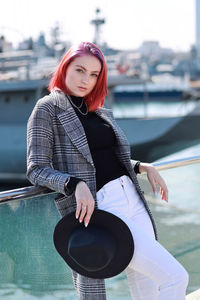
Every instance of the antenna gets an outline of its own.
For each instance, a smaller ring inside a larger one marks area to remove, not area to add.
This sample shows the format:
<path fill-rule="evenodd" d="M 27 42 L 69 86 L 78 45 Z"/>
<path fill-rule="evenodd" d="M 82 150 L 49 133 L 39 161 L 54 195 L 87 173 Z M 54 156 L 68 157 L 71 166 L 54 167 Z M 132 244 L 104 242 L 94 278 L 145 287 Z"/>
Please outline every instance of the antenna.
<path fill-rule="evenodd" d="M 100 26 L 104 24 L 105 24 L 105 18 L 100 18 L 99 15 L 101 11 L 99 8 L 96 8 L 96 18 L 92 20 L 91 21 L 91 25 L 92 23 L 95 27 L 95 33 L 94 40 L 93 42 L 97 45 L 101 44 L 100 43 Z"/>

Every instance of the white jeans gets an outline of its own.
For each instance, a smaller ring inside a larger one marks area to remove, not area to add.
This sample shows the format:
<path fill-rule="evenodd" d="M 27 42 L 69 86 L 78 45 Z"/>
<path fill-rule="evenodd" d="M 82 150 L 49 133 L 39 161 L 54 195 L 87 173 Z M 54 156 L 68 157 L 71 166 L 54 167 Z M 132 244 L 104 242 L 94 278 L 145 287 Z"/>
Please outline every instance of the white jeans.
<path fill-rule="evenodd" d="M 117 179 L 111 181 L 102 187 L 97 193 L 97 198 L 98 208 L 112 213 L 119 217 L 127 224 L 131 231 L 134 239 L 135 248 L 133 257 L 130 263 L 126 269 L 126 272 L 131 293 L 132 299 L 137 300 L 186 300 L 185 295 L 188 282 L 188 274 L 180 263 L 161 245 L 156 241 L 151 221 L 142 201 L 140 199 L 130 178 L 124 175 Z"/>

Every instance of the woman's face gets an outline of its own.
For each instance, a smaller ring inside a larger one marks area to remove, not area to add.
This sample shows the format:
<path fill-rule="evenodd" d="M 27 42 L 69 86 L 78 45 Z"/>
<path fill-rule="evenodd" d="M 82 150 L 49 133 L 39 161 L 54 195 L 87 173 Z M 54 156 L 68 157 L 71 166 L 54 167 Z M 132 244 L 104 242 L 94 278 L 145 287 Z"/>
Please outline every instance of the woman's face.
<path fill-rule="evenodd" d="M 73 60 L 69 65 L 67 69 L 65 82 L 68 88 L 73 96 L 83 97 L 87 95 L 92 91 L 95 86 L 99 76 L 101 69 L 101 64 L 99 60 L 94 56 L 90 55 L 83 55 L 85 56 L 78 57 Z"/>

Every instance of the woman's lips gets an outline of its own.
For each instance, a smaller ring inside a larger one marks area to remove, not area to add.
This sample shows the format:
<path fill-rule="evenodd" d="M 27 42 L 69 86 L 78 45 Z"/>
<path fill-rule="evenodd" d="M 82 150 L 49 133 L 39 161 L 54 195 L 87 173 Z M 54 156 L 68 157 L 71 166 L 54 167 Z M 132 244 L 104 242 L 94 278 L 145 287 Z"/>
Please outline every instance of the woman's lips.
<path fill-rule="evenodd" d="M 85 91 L 87 90 L 87 88 L 79 86 L 78 88 L 80 89 L 78 90 Z"/>

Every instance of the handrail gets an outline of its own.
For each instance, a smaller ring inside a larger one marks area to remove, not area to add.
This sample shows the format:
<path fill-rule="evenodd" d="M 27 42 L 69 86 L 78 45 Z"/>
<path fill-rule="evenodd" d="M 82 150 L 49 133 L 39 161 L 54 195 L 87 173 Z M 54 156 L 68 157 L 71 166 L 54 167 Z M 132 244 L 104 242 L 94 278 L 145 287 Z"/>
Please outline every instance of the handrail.
<path fill-rule="evenodd" d="M 182 166 L 190 165 L 192 164 L 199 163 L 200 161 L 200 156 L 198 155 L 199 156 L 195 156 L 184 158 L 179 159 L 175 160 L 167 161 L 156 162 L 152 164 L 156 167 L 156 169 L 160 171 L 161 170 L 165 170 Z"/>
<path fill-rule="evenodd" d="M 26 200 L 32 198 L 38 197 L 43 195 L 57 193 L 45 187 L 37 186 L 27 186 L 29 187 L 18 188 L 20 189 L 15 189 L 7 191 L 0 192 L 0 204 L 7 203 L 16 200 Z"/>
<path fill-rule="evenodd" d="M 30 187 L 25 187 L 17 189 L 15 189 L 7 191 L 0 192 L 0 204 L 7 203 L 8 203 L 15 200 L 24 200 L 32 198 L 41 196 L 43 195 L 57 193 L 45 187 L 35 186 L 28 186 Z M 170 161 L 165 161 L 157 162 L 153 163 L 157 170 L 165 170 L 182 166 L 191 165 L 191 164 L 200 163 L 200 156 L 191 156 L 193 157 L 183 158 L 179 159 Z"/>

